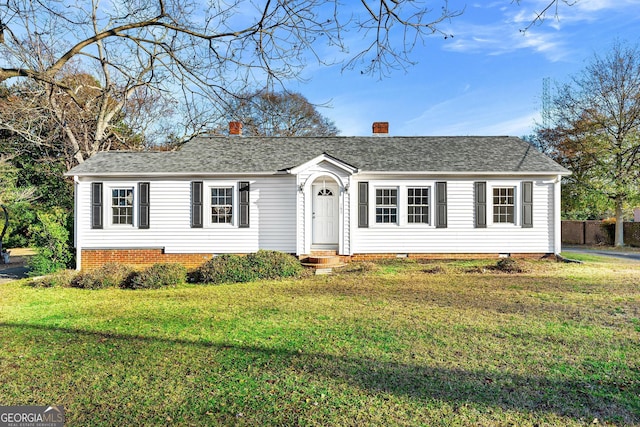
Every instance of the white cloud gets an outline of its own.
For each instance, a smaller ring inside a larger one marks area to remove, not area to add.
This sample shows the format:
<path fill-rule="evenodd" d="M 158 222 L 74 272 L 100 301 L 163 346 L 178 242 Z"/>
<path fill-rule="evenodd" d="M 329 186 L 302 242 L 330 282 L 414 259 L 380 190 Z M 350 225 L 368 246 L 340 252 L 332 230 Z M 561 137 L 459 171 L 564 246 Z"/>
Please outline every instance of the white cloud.
<path fill-rule="evenodd" d="M 534 1 L 525 1 L 505 7 L 503 3 L 477 4 L 467 10 L 465 14 L 453 21 L 449 30 L 455 35 L 453 41 L 446 45 L 445 49 L 458 52 L 479 53 L 493 55 L 499 55 L 514 52 L 518 50 L 530 50 L 542 55 L 552 62 L 561 61 L 572 56 L 569 39 L 586 24 L 613 17 L 617 14 L 630 17 L 640 16 L 640 0 L 581 0 L 571 6 L 561 2 L 547 10 L 543 20 L 529 27 L 550 0 L 538 0 Z M 528 28 L 524 33 L 520 30 Z"/>
<path fill-rule="evenodd" d="M 544 55 L 549 61 L 558 62 L 570 54 L 566 46 L 558 37 L 557 34 L 547 33 L 533 29 L 523 33 L 513 28 L 513 26 L 502 24 L 494 25 L 466 25 L 464 33 L 456 32 L 456 37 L 452 43 L 446 45 L 445 49 L 458 52 L 481 53 L 492 55 L 501 55 L 524 49 L 529 49 Z"/>

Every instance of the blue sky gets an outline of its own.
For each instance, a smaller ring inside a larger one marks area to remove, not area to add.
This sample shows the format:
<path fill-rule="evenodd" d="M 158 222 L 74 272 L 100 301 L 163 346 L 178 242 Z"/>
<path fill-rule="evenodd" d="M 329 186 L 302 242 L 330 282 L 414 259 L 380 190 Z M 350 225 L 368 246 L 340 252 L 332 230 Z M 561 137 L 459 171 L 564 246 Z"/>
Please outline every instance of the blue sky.
<path fill-rule="evenodd" d="M 399 70 L 382 79 L 375 76 L 362 75 L 357 71 L 341 71 L 339 66 L 309 69 L 303 76 L 309 81 L 289 88 L 300 92 L 315 104 L 329 103 L 330 108 L 319 108 L 321 113 L 333 120 L 343 135 L 370 135 L 372 121 L 389 121 L 391 135 L 509 135 L 522 136 L 531 133 L 540 118 L 543 78 L 549 77 L 553 89 L 554 82 L 564 82 L 582 70 L 595 53 L 604 54 L 616 39 L 633 44 L 640 43 L 640 0 L 580 0 L 573 6 L 560 5 L 558 18 L 550 14 L 544 22 L 531 28 L 524 34 L 520 32 L 533 18 L 533 12 L 548 0 L 522 0 L 519 5 L 511 0 L 485 1 L 449 0 L 451 9 L 465 9 L 465 13 L 442 26 L 455 36 L 450 40 L 436 35 L 427 38 L 426 43 L 415 48 L 411 56 L 418 63 L 405 71 Z"/>

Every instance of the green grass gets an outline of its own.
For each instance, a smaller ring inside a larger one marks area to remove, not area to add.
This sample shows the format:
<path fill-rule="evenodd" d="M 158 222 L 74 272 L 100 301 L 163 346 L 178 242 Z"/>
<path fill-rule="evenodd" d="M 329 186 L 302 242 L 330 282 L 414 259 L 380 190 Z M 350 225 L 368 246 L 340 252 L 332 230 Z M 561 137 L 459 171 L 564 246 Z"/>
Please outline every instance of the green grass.
<path fill-rule="evenodd" d="M 135 291 L 115 289 L 32 288 L 18 282 L 0 286 L 0 405 L 65 405 L 68 425 L 483 425 L 586 425 L 595 421 L 612 425 L 640 424 L 640 264 L 606 259 L 581 265 L 544 262 L 525 262 L 526 274 L 506 274 L 484 269 L 490 262 L 417 262 L 402 259 L 363 269 L 348 268 L 341 274 L 300 279 L 214 286 L 184 285 L 169 289 Z"/>

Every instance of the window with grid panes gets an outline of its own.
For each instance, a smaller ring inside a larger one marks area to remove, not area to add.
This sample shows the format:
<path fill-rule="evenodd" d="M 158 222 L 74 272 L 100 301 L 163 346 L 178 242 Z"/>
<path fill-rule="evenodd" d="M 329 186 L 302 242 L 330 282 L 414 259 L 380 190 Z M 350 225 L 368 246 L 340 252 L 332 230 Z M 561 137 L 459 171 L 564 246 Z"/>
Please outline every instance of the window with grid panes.
<path fill-rule="evenodd" d="M 133 225 L 133 188 L 114 188 L 112 191 L 112 199 L 111 203 L 112 207 L 112 224 L 118 224 Z"/>
<path fill-rule="evenodd" d="M 430 220 L 429 215 L 430 187 L 417 187 L 415 188 L 408 188 L 407 202 L 407 206 L 408 223 L 419 223 L 428 224 Z"/>
<path fill-rule="evenodd" d="M 378 188 L 376 191 L 376 223 L 397 223 L 397 188 Z"/>
<path fill-rule="evenodd" d="M 514 187 L 498 187 L 493 189 L 493 223 L 515 223 L 514 206 Z"/>
<path fill-rule="evenodd" d="M 211 189 L 211 223 L 226 223 L 231 224 L 233 211 L 232 205 L 233 203 L 233 187 L 216 187 Z"/>

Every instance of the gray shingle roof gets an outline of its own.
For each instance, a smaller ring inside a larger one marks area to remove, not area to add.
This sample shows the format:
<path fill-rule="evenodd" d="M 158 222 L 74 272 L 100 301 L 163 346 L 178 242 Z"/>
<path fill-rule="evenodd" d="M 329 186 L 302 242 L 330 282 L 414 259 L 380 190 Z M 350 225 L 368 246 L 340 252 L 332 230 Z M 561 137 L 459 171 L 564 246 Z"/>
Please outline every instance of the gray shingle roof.
<path fill-rule="evenodd" d="M 206 174 L 234 174 L 275 173 L 301 165 L 325 153 L 365 172 L 374 172 L 525 173 L 529 172 L 536 173 L 563 174 L 569 172 L 518 137 L 399 137 L 378 136 L 374 137 L 225 137 L 195 138 L 175 152 L 105 152 L 99 153 L 71 170 L 67 175 Z"/>

